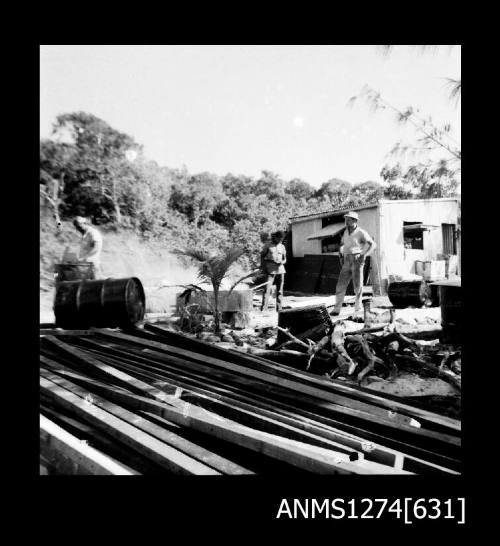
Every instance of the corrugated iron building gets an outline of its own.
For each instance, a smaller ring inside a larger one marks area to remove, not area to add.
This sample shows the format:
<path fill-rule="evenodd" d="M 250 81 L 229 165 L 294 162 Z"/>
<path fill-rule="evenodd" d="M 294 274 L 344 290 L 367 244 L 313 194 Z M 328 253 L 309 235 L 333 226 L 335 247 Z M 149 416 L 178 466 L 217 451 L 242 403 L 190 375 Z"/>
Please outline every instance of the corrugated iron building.
<path fill-rule="evenodd" d="M 308 293 L 334 293 L 340 267 L 338 256 L 338 245 L 345 226 L 343 215 L 350 209 L 359 213 L 359 226 L 368 231 L 378 245 L 371 258 L 369 279 L 367 270 L 364 277 L 373 287 L 374 293 L 386 293 L 389 275 L 403 275 L 416 272 L 414 263 L 418 261 L 426 262 L 442 259 L 444 255 L 456 255 L 459 251 L 457 240 L 457 228 L 459 211 L 457 198 L 442 198 L 438 199 L 394 200 L 383 200 L 362 206 L 318 212 L 318 213 L 290 218 L 290 245 L 292 253 L 287 270 L 286 290 Z"/>

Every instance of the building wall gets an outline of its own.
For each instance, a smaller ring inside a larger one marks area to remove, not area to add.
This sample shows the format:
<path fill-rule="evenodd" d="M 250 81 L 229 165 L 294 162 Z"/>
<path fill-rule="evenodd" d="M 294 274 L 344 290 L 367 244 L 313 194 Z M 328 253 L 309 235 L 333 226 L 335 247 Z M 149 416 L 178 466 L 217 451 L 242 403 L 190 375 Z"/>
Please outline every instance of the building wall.
<path fill-rule="evenodd" d="M 442 223 L 457 225 L 458 211 L 457 200 L 447 199 L 433 199 L 428 200 L 391 201 L 381 200 L 377 206 L 356 211 L 359 215 L 359 225 L 369 233 L 375 240 L 377 247 L 373 255 L 372 276 L 371 282 L 375 293 L 386 293 L 388 274 L 415 273 L 415 260 L 427 261 L 436 259 L 443 252 Z M 306 254 L 321 254 L 321 240 L 307 241 L 307 237 L 322 229 L 322 218 L 292 223 L 292 249 L 294 257 L 302 257 Z M 425 224 L 438 226 L 437 229 L 424 233 L 424 250 L 404 249 L 403 222 L 421 222 Z"/>
<path fill-rule="evenodd" d="M 305 220 L 304 221 L 292 224 L 291 228 L 292 230 L 292 247 L 293 257 L 304 257 L 305 254 L 321 254 L 321 240 L 316 240 L 308 241 L 307 237 L 322 229 L 322 218 L 317 219 Z"/>
<path fill-rule="evenodd" d="M 292 249 L 294 257 L 302 257 L 306 254 L 322 254 L 322 250 L 321 239 L 308 241 L 307 237 L 322 229 L 322 218 L 306 220 L 291 224 L 292 232 Z M 357 211 L 359 215 L 359 225 L 368 231 L 378 244 L 377 237 L 377 207 Z M 343 215 L 346 212 L 339 214 L 339 222 L 343 222 Z"/>
<path fill-rule="evenodd" d="M 443 251 L 443 240 L 441 223 L 457 224 L 458 215 L 458 205 L 456 200 L 436 200 L 387 201 L 380 201 L 380 277 L 385 280 L 389 274 L 415 273 L 414 264 L 416 260 L 426 261 L 431 260 L 436 260 Z M 404 249 L 403 228 L 403 222 L 421 222 L 426 224 L 439 226 L 435 229 L 424 233 L 423 250 L 411 249 Z"/>
<path fill-rule="evenodd" d="M 371 277 L 369 282 L 373 287 L 374 294 L 380 294 L 380 276 L 379 272 L 380 256 L 380 250 L 379 215 L 379 207 L 374 207 L 372 208 L 364 209 L 357 211 L 359 216 L 359 227 L 360 227 L 367 231 L 374 240 L 377 246 L 370 259 L 371 261 Z"/>

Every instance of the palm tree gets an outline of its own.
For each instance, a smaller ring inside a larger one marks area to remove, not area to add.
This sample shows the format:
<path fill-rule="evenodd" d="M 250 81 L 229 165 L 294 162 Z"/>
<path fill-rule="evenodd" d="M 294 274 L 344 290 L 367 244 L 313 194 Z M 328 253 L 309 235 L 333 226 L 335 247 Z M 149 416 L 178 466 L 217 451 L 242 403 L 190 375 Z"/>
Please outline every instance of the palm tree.
<path fill-rule="evenodd" d="M 215 255 L 211 255 L 206 251 L 194 249 L 176 250 L 175 253 L 190 258 L 198 267 L 198 279 L 202 282 L 208 282 L 212 284 L 214 295 L 214 304 L 213 309 L 215 329 L 217 333 L 220 331 L 220 323 L 221 313 L 219 309 L 219 297 L 220 287 L 223 280 L 227 275 L 231 266 L 244 254 L 244 250 L 238 247 L 234 247 Z M 199 287 L 193 285 L 196 289 L 204 291 Z"/>

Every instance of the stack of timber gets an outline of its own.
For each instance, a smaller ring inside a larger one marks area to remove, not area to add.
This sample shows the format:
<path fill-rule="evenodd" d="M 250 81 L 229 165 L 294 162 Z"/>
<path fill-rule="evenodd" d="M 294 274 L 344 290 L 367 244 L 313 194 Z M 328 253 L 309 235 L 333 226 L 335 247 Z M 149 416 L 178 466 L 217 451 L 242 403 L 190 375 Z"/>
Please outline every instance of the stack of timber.
<path fill-rule="evenodd" d="M 326 474 L 456 474 L 461 472 L 460 422 L 364 389 L 348 386 L 339 381 L 324 379 L 260 357 L 218 347 L 147 323 L 144 328 L 79 330 L 69 331 L 47 328 L 40 332 L 41 462 L 49 473 L 138 474 L 172 473 L 194 475 L 321 473 Z"/>

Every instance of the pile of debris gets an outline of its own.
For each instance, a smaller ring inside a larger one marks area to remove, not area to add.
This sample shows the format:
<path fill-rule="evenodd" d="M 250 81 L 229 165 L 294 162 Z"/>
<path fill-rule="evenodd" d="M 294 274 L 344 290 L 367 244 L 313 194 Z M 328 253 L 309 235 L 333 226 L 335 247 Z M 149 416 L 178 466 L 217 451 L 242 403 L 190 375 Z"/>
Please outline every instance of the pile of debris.
<path fill-rule="evenodd" d="M 282 351 L 293 345 L 293 354 L 303 353 L 302 360 L 305 364 L 304 369 L 314 371 L 333 378 L 351 377 L 361 384 L 364 378 L 370 375 L 376 375 L 385 379 L 394 379 L 400 369 L 420 373 L 427 376 L 438 377 L 460 390 L 461 386 L 461 351 L 449 345 L 440 343 L 439 339 L 428 340 L 414 339 L 397 331 L 396 324 L 370 327 L 351 332 L 347 331 L 345 321 L 340 320 L 330 326 L 321 325 L 314 330 L 294 336 L 288 330 L 278 326 L 278 330 L 283 332 L 290 340 L 273 348 Z M 269 358 L 274 356 L 270 350 L 266 355 Z M 317 366 L 312 366 L 314 360 Z"/>
<path fill-rule="evenodd" d="M 363 318 L 332 321 L 325 307 L 320 305 L 313 308 L 317 315 L 316 326 L 309 327 L 311 322 L 305 314 L 309 307 L 294 309 L 300 313 L 300 324 L 294 328 L 270 327 L 235 329 L 224 323 L 220 332 L 214 332 L 210 317 L 197 321 L 195 328 L 181 321 L 185 333 L 199 339 L 229 347 L 234 343 L 234 348 L 263 356 L 275 361 L 325 376 L 355 380 L 360 384 L 368 384 L 373 376 L 393 381 L 400 371 L 416 373 L 424 377 L 437 377 L 447 382 L 459 392 L 461 387 L 461 347 L 440 342 L 437 320 L 430 317 L 419 318 L 396 318 L 386 310 L 385 315 L 379 314 L 377 321 L 388 319 L 386 323 L 365 327 Z M 285 316 L 286 311 L 279 316 Z"/>

